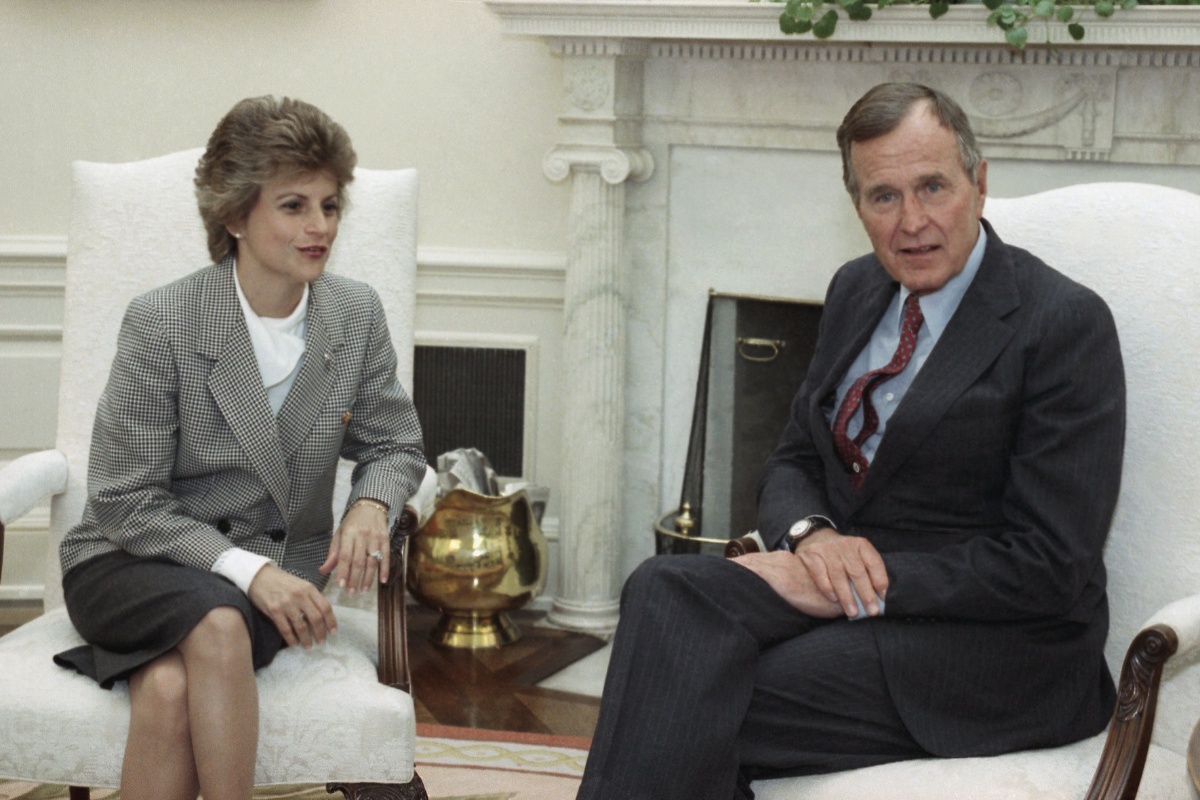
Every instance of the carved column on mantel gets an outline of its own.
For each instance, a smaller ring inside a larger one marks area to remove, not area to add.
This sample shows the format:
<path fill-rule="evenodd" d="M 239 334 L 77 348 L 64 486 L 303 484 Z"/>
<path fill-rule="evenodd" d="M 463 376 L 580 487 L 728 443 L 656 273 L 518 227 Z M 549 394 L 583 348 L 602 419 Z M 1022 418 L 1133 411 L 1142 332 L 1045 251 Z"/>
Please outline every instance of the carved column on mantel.
<path fill-rule="evenodd" d="M 564 304 L 564 386 L 560 588 L 548 621 L 565 628 L 603 634 L 615 631 L 618 613 L 620 535 L 623 525 L 622 492 L 623 488 L 625 360 L 626 356 L 624 220 L 626 180 L 646 180 L 653 171 L 653 160 L 641 145 L 642 67 L 645 45 L 594 39 L 585 41 L 557 40 L 550 44 L 564 59 L 564 107 L 559 117 L 560 143 L 544 158 L 543 171 L 552 182 L 571 180 L 569 245 Z"/>

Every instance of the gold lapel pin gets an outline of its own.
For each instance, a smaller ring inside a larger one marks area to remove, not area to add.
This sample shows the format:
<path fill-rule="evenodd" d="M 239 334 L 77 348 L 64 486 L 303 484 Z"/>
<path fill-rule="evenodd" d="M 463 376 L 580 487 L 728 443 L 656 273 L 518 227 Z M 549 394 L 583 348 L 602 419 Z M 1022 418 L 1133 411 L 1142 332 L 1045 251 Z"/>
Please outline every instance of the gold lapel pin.
<path fill-rule="evenodd" d="M 343 412 L 341 419 L 343 425 L 348 425 L 352 418 L 352 413 L 348 410 Z"/>

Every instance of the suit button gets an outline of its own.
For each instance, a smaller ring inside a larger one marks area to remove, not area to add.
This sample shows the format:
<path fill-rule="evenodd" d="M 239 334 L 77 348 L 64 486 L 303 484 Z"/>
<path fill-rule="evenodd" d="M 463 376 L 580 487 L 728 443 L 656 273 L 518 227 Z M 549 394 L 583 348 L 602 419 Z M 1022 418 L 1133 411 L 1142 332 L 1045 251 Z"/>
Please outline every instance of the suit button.
<path fill-rule="evenodd" d="M 284 540 L 286 535 L 285 531 L 281 529 L 274 529 L 266 531 L 266 533 L 274 542 L 280 542 Z"/>
<path fill-rule="evenodd" d="M 216 522 L 216 527 L 219 532 L 223 534 L 228 534 L 231 530 L 231 524 L 228 519 L 222 519 Z"/>

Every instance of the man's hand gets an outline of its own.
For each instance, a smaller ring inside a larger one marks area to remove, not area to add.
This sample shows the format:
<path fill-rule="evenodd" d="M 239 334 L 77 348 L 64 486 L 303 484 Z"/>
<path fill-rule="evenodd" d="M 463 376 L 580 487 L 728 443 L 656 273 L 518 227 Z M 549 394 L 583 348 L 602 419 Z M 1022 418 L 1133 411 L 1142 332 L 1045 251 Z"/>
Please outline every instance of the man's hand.
<path fill-rule="evenodd" d="M 249 588 L 247 594 L 252 603 L 271 619 L 289 646 L 301 645 L 307 649 L 312 647 L 314 641 L 319 644 L 324 643 L 328 634 L 336 631 L 337 625 L 332 606 L 314 585 L 281 569 L 273 564 L 267 564 L 258 571 Z"/>
<path fill-rule="evenodd" d="M 774 551 L 763 553 L 749 553 L 730 560 L 754 572 L 767 582 L 775 592 L 791 605 L 811 617 L 831 619 L 842 615 L 842 609 L 837 602 L 829 600 L 823 595 L 810 575 L 798 558 L 786 551 Z"/>
<path fill-rule="evenodd" d="M 878 599 L 887 597 L 888 577 L 886 567 L 881 556 L 871 543 L 864 538 L 844 535 L 827 528 L 817 531 L 803 540 L 797 548 L 795 554 L 804 566 L 820 593 L 830 602 L 839 603 L 847 616 L 852 618 L 858 615 L 859 609 L 854 597 L 855 590 L 868 616 L 877 616 L 880 612 Z"/>
<path fill-rule="evenodd" d="M 373 501 L 356 503 L 349 509 L 332 539 L 326 561 L 319 568 L 319 573 L 328 574 L 337 566 L 337 584 L 351 594 L 369 589 L 378 576 L 381 583 L 386 583 L 390 568 L 391 545 L 387 527 L 388 515 L 381 505 Z M 373 557 L 377 552 L 382 558 Z"/>

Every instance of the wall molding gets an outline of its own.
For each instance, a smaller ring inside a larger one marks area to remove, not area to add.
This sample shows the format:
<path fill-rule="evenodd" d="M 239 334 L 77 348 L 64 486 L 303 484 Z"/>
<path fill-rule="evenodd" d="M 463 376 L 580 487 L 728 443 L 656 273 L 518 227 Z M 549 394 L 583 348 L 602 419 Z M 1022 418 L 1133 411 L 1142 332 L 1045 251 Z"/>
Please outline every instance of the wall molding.
<path fill-rule="evenodd" d="M 562 252 L 513 249 L 430 246 L 418 246 L 418 263 L 434 270 L 452 267 L 497 270 L 563 271 L 568 257 Z M 62 235 L 31 235 L 9 234 L 0 236 L 0 262 L 41 260 L 55 262 L 65 262 L 68 248 L 67 237 Z"/>
<path fill-rule="evenodd" d="M 0 266 L 9 263 L 20 263 L 24 265 L 39 264 L 58 266 L 65 264 L 67 252 L 67 240 L 65 236 L 42 235 L 2 235 L 0 239 Z"/>
<path fill-rule="evenodd" d="M 479 248 L 430 247 L 418 247 L 417 302 L 441 305 L 463 305 L 471 307 L 506 307 L 528 309 L 561 309 L 564 290 L 567 256 L 562 252 Z M 49 299 L 60 297 L 64 290 L 64 273 L 68 249 L 66 236 L 0 235 L 0 296 L 21 299 Z M 0 326 L 0 339 L 29 338 L 41 340 L 61 335 L 61 326 Z M 41 270 L 59 271 L 56 275 L 42 277 Z"/>

